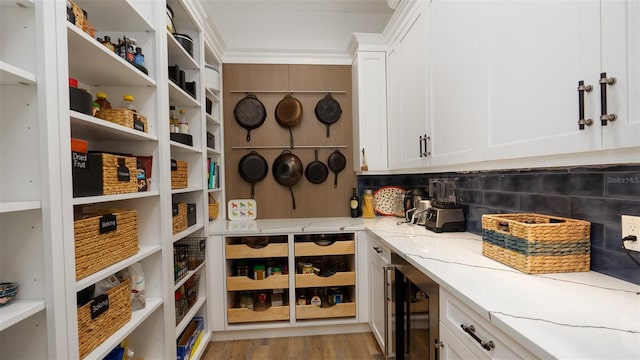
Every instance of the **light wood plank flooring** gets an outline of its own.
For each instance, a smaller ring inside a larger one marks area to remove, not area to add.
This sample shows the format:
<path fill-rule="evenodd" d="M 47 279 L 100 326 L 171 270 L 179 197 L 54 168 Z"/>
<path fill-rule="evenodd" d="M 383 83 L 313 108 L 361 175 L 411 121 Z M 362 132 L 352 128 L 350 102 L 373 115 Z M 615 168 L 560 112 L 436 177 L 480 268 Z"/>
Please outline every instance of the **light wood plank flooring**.
<path fill-rule="evenodd" d="M 202 358 L 204 360 L 280 360 L 284 359 L 325 360 L 363 360 L 367 359 L 374 360 L 384 360 L 383 356 L 371 332 L 365 333 L 356 333 L 332 335 L 324 335 L 257 339 L 210 342 Z"/>

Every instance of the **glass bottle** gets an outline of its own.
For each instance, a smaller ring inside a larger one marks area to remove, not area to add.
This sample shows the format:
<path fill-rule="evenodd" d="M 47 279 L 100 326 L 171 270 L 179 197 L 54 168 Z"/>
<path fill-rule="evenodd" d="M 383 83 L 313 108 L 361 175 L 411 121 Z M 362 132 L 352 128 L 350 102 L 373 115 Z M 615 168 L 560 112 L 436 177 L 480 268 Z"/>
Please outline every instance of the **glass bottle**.
<path fill-rule="evenodd" d="M 111 40 L 110 36 L 106 35 L 105 34 L 102 44 L 106 47 L 110 49 L 110 50 L 115 52 L 115 46 L 111 41 Z"/>
<path fill-rule="evenodd" d="M 132 95 L 127 94 L 123 96 L 123 100 L 121 104 L 121 108 L 129 109 L 130 110 L 137 113 L 136 107 L 134 101 L 134 96 Z"/>
<path fill-rule="evenodd" d="M 179 132 L 183 134 L 189 134 L 189 126 L 188 122 L 186 118 L 186 112 L 184 109 L 180 109 L 179 126 Z"/>
<path fill-rule="evenodd" d="M 362 214 L 363 218 L 375 218 L 375 214 L 373 200 L 373 195 L 371 190 L 367 188 L 364 192 L 363 197 L 363 201 Z"/>
<path fill-rule="evenodd" d="M 313 305 L 320 307 L 322 306 L 322 300 L 320 296 L 319 292 L 317 288 L 314 288 L 313 293 L 310 300 L 310 304 Z"/>
<path fill-rule="evenodd" d="M 170 108 L 170 122 L 169 124 L 171 133 L 175 133 L 177 132 L 175 126 L 175 125 L 178 121 L 177 115 L 176 114 L 176 110 L 175 106 L 171 105 Z"/>
<path fill-rule="evenodd" d="M 357 197 L 356 187 L 353 187 L 353 191 L 352 196 L 350 200 L 350 213 L 352 218 L 357 218 L 359 215 L 360 202 L 358 196 Z"/>
<path fill-rule="evenodd" d="M 96 98 L 95 102 L 99 105 L 99 110 L 103 111 L 101 110 L 111 109 L 112 107 L 110 103 L 107 99 L 107 94 L 101 92 L 96 94 Z"/>

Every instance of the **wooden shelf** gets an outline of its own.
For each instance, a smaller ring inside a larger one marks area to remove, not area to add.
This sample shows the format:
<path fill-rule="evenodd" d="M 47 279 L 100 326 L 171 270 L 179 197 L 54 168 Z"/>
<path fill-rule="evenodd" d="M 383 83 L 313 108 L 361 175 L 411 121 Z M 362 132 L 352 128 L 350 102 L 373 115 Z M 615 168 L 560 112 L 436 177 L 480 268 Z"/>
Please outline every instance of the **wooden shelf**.
<path fill-rule="evenodd" d="M 348 317 L 352 317 L 356 315 L 356 302 L 350 303 L 342 303 L 329 307 L 319 307 L 315 305 L 298 305 L 295 307 L 296 319 L 320 319 L 325 318 Z"/>
<path fill-rule="evenodd" d="M 321 287 L 334 286 L 348 286 L 355 285 L 355 272 L 339 272 L 327 277 L 323 277 L 312 274 L 295 274 L 295 287 L 298 288 Z"/>
<path fill-rule="evenodd" d="M 73 199 L 73 205 L 79 205 L 95 203 L 108 202 L 114 201 L 134 199 L 150 197 L 158 196 L 160 191 L 146 191 L 144 192 L 138 192 L 122 194 L 112 195 L 104 195 L 94 196 L 78 197 Z"/>
<path fill-rule="evenodd" d="M 414 303 L 411 303 L 411 313 L 428 313 L 429 309 L 429 304 L 428 299 L 424 299 L 426 300 L 420 300 Z"/>
<path fill-rule="evenodd" d="M 78 112 L 70 110 L 71 128 L 71 133 L 72 137 L 90 141 L 118 140 L 149 141 L 158 141 L 157 136 L 144 132 L 136 130 L 117 124 Z"/>
<path fill-rule="evenodd" d="M 169 87 L 169 98 L 170 104 L 176 106 L 176 110 L 180 107 L 200 107 L 200 102 L 184 90 L 171 81 L 168 81 Z"/>
<path fill-rule="evenodd" d="M 202 307 L 206 301 L 206 296 L 199 296 L 196 302 L 190 308 L 187 313 L 176 327 L 175 337 L 177 339 L 187 326 L 192 319 Z"/>
<path fill-rule="evenodd" d="M 336 241 L 329 245 L 319 245 L 313 242 L 301 242 L 295 243 L 295 256 L 305 256 L 328 255 L 348 255 L 355 254 L 355 240 L 349 240 L 347 241 Z"/>
<path fill-rule="evenodd" d="M 229 259 L 258 258 L 281 257 L 288 257 L 288 243 L 270 243 L 266 246 L 259 249 L 255 249 L 243 244 L 233 245 L 226 245 L 226 258 Z"/>
<path fill-rule="evenodd" d="M 255 311 L 245 308 L 232 308 L 227 310 L 227 323 L 233 323 L 264 322 L 269 321 L 278 321 L 289 320 L 290 316 L 290 310 L 289 306 L 273 306 L 263 311 Z"/>
<path fill-rule="evenodd" d="M 259 290 L 266 289 L 282 289 L 289 288 L 289 275 L 272 275 L 263 280 L 254 280 L 245 276 L 241 276 L 227 277 L 227 291 Z"/>
<path fill-rule="evenodd" d="M 86 10 L 95 28 L 101 31 L 136 32 L 153 32 L 154 28 L 145 17 L 135 8 L 135 2 L 128 0 L 111 0 L 107 1 L 81 1 L 83 10 Z"/>
<path fill-rule="evenodd" d="M 168 58 L 168 64 L 171 66 L 178 64 L 179 68 L 183 70 L 199 70 L 199 66 L 193 58 L 180 44 L 171 33 L 167 31 Z"/>
<path fill-rule="evenodd" d="M 41 201 L 17 201 L 9 202 L 0 202 L 0 213 L 7 213 L 20 211 L 35 210 L 41 208 Z"/>

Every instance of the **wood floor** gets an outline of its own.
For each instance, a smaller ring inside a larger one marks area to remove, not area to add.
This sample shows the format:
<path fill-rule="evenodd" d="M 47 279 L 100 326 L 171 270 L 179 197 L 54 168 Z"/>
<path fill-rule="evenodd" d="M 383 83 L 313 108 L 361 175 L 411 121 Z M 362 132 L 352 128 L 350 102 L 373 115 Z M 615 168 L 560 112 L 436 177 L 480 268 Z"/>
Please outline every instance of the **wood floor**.
<path fill-rule="evenodd" d="M 383 356 L 371 332 L 365 333 L 356 333 L 333 335 L 325 335 L 290 337 L 210 342 L 202 358 L 204 360 L 280 360 L 284 359 L 325 360 L 358 360 L 362 359 L 383 360 Z"/>

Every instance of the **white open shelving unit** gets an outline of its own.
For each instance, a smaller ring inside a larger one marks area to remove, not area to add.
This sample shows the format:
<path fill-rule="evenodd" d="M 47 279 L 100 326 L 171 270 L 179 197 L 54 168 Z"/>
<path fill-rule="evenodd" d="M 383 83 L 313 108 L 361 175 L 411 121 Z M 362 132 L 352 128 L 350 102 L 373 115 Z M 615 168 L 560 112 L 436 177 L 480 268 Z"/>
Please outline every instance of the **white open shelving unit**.
<path fill-rule="evenodd" d="M 216 156 L 220 160 L 222 135 L 219 100 L 215 115 L 206 115 L 205 99 L 215 94 L 205 89 L 203 72 L 206 57 L 219 67 L 221 62 L 210 48 L 205 49 L 202 19 L 195 15 L 191 0 L 148 1 L 144 0 L 74 0 L 76 4 L 87 11 L 89 21 L 96 27 L 96 37 L 111 36 L 113 42 L 125 35 L 136 39 L 145 56 L 147 75 L 98 42 L 91 36 L 66 20 L 66 2 L 42 0 L 0 1 L 0 158 L 0 281 L 16 281 L 21 286 L 16 299 L 0 308 L 0 358 L 79 358 L 77 293 L 136 263 L 141 263 L 145 274 L 146 307 L 132 312 L 130 320 L 87 354 L 85 359 L 101 359 L 126 338 L 137 358 L 176 358 L 176 340 L 196 315 L 206 320 L 199 348 L 193 350 L 191 359 L 199 359 L 212 335 L 208 322 L 207 277 L 209 270 L 207 260 L 174 284 L 173 244 L 186 237 L 207 238 L 209 225 L 207 201 L 212 191 L 222 201 L 220 189 L 208 189 L 206 177 L 207 157 Z M 137 213 L 138 253 L 76 280 L 74 236 L 74 212 L 86 206 L 93 207 L 135 209 Z M 70 145 L 72 137 L 88 141 L 89 149 L 152 157 L 152 173 L 148 191 L 127 194 L 74 197 Z M 148 119 L 145 133 L 71 110 L 69 104 L 68 78 L 73 78 L 95 98 L 96 92 L 106 92 L 113 107 L 119 107 L 122 94 L 134 94 L 137 111 Z M 193 141 L 191 146 L 169 140 L 169 104 L 186 109 Z M 196 275 L 199 279 L 199 295 L 180 322 L 176 324 L 175 291 Z M 196 204 L 196 222 L 183 231 L 173 235 L 171 206 L 176 201 Z M 166 5 L 172 6 L 177 31 L 189 34 L 194 41 L 194 56 L 190 55 L 166 29 Z M 171 189 L 170 162 L 173 158 L 189 162 L 188 188 Z M 168 79 L 168 66 L 177 63 L 187 72 L 186 81 L 196 81 L 195 98 Z M 218 146 L 214 149 L 206 147 L 206 131 L 214 124 Z"/>

